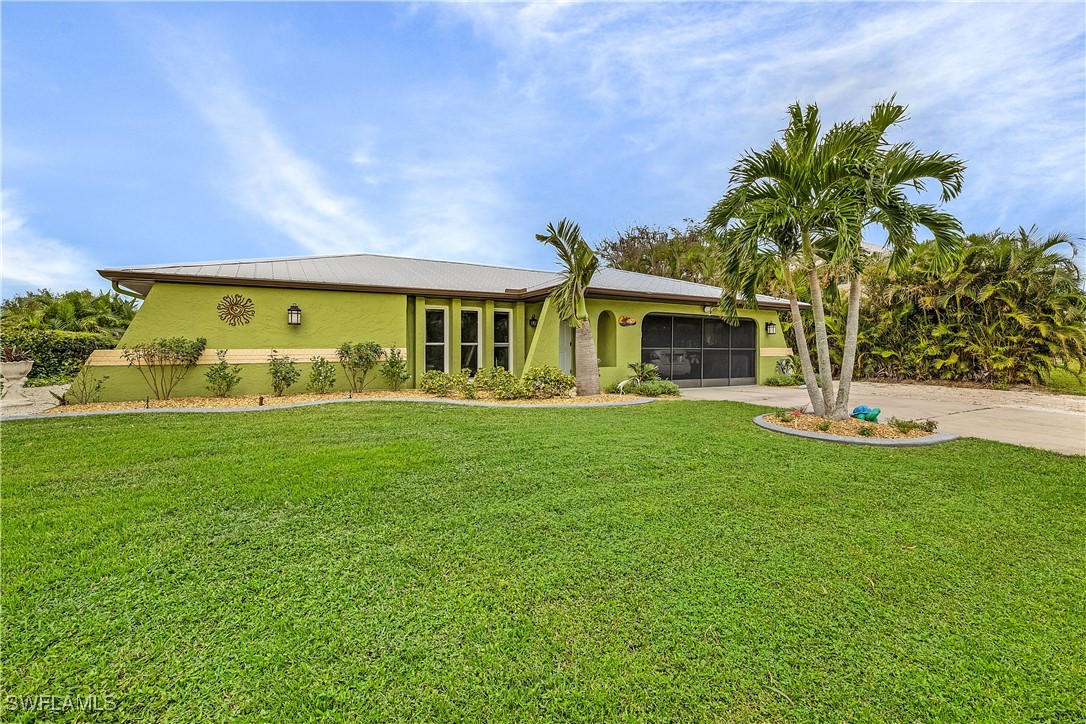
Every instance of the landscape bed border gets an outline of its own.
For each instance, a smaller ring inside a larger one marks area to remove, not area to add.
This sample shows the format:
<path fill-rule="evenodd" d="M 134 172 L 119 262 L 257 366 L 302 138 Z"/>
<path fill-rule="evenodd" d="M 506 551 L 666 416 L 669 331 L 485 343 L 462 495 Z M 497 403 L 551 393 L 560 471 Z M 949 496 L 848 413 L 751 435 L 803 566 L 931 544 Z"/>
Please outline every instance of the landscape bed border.
<path fill-rule="evenodd" d="M 234 407 L 187 408 L 183 407 L 169 408 L 147 408 L 48 413 L 44 412 L 5 416 L 0 422 L 109 415 L 164 413 L 219 413 L 252 412 L 287 409 L 341 403 L 372 402 L 405 402 L 503 408 L 537 409 L 574 408 L 582 409 L 589 408 L 619 407 L 645 404 L 655 402 L 657 398 L 638 398 L 633 400 L 590 403 L 537 403 L 493 402 L 444 398 L 408 397 L 362 397 L 328 400 L 318 400 L 277 405 Z"/>
<path fill-rule="evenodd" d="M 781 426 L 771 422 L 766 419 L 771 413 L 764 413 L 753 418 L 753 423 L 764 429 L 783 434 L 810 439 L 842 444 L 866 445 L 884 447 L 924 447 L 952 441 L 961 438 L 957 434 L 945 432 L 938 432 L 921 437 L 911 438 L 896 438 L 892 439 L 856 437 L 794 429 Z"/>

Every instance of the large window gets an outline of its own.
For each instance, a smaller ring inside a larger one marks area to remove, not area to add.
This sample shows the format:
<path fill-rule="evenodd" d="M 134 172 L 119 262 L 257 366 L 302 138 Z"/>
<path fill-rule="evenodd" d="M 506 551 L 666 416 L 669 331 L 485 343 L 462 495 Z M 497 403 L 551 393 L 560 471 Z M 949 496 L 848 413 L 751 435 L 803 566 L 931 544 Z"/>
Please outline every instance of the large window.
<path fill-rule="evenodd" d="M 642 361 L 657 365 L 663 377 L 673 380 L 681 387 L 723 385 L 754 384 L 756 376 L 756 324 L 751 320 L 740 320 L 735 327 L 716 317 L 691 317 L 650 314 L 645 317 L 642 324 Z"/>
<path fill-rule="evenodd" d="M 494 313 L 494 329 L 493 333 L 494 361 L 495 367 L 502 367 L 512 372 L 511 357 L 511 312 L 498 310 Z"/>
<path fill-rule="evenodd" d="M 447 371 L 447 356 L 446 352 L 447 338 L 446 309 L 442 308 L 426 308 L 425 313 L 425 370 Z"/>
<path fill-rule="evenodd" d="M 470 369 L 473 376 L 479 369 L 480 349 L 479 310 L 465 309 L 461 311 L 461 350 L 460 369 Z"/>

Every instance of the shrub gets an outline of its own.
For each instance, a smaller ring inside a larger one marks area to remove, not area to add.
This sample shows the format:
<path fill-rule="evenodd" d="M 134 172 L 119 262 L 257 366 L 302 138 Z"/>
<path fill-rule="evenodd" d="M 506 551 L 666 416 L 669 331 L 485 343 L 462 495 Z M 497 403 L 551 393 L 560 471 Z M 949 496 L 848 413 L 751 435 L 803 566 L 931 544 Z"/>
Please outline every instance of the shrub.
<path fill-rule="evenodd" d="M 475 382 L 477 388 L 488 390 L 495 399 L 519 399 L 529 396 L 525 386 L 509 371 L 502 367 L 493 367 L 480 370 L 476 375 Z"/>
<path fill-rule="evenodd" d="M 575 386 L 576 382 L 574 377 L 565 373 L 553 366 L 545 365 L 529 369 L 522 376 L 521 383 L 527 396 L 543 399 L 551 397 L 567 395 Z"/>
<path fill-rule="evenodd" d="M 428 393 L 442 397 L 448 397 L 452 395 L 453 389 L 453 385 L 449 374 L 438 370 L 431 370 L 424 373 L 421 378 L 419 385 L 422 390 Z"/>
<path fill-rule="evenodd" d="M 378 365 L 385 355 L 384 349 L 377 342 L 367 341 L 354 344 L 345 341 L 337 350 L 337 356 L 345 372 L 352 391 L 357 392 L 364 390 L 368 374 Z"/>
<path fill-rule="evenodd" d="M 297 368 L 294 361 L 289 357 L 278 355 L 277 350 L 273 349 L 269 359 L 269 372 L 275 396 L 282 396 L 287 389 L 299 380 L 301 373 Z"/>
<path fill-rule="evenodd" d="M 311 368 L 309 382 L 307 388 L 311 391 L 318 393 L 325 393 L 331 390 L 335 383 L 335 365 L 321 356 L 315 356 L 311 358 Z"/>
<path fill-rule="evenodd" d="M 661 379 L 658 366 L 654 364 L 641 362 L 635 362 L 628 365 L 631 371 L 630 380 L 637 383 L 651 382 L 656 381 Z"/>
<path fill-rule="evenodd" d="M 932 419 L 928 419 L 917 423 L 920 430 L 930 433 L 934 433 L 938 428 L 938 423 Z"/>
<path fill-rule="evenodd" d="M 66 392 L 60 396 L 50 390 L 51 395 L 57 400 L 60 405 L 96 403 L 100 401 L 102 388 L 109 375 L 104 375 L 93 380 L 85 370 L 76 376 Z"/>
<path fill-rule="evenodd" d="M 817 428 L 820 432 L 825 432 L 829 431 L 833 421 L 827 420 L 823 420 L 818 423 Z"/>
<path fill-rule="evenodd" d="M 470 370 L 464 369 L 456 373 L 450 373 L 434 370 L 426 372 L 420 380 L 420 386 L 425 392 L 442 397 L 452 397 L 456 392 L 468 399 L 474 399 L 476 395 L 476 388 L 470 378 Z"/>
<path fill-rule="evenodd" d="M 241 367 L 237 365 L 230 365 L 226 360 L 227 350 L 220 349 L 216 351 L 218 363 L 210 368 L 205 373 L 205 377 L 209 391 L 216 397 L 225 397 L 241 382 Z"/>
<path fill-rule="evenodd" d="M 638 395 L 651 397 L 670 396 L 679 396 L 680 390 L 676 384 L 669 380 L 657 380 L 639 383 L 632 382 L 624 386 L 623 391 L 628 394 Z"/>
<path fill-rule="evenodd" d="M 184 337 L 173 337 L 169 338 L 157 338 L 150 341 L 122 348 L 122 357 L 128 361 L 130 366 L 136 366 L 142 377 L 158 400 L 168 400 L 174 388 L 196 363 L 206 346 L 206 339 L 202 338 L 191 340 Z"/>
<path fill-rule="evenodd" d="M 905 435 L 918 428 L 919 424 L 913 420 L 901 419 L 895 417 L 891 417 L 886 423 Z"/>
<path fill-rule="evenodd" d="M 875 437 L 876 429 L 874 425 L 864 425 L 859 428 L 859 435 L 865 437 Z"/>
<path fill-rule="evenodd" d="M 793 375 L 776 374 L 767 378 L 764 383 L 765 385 L 782 387 L 787 386 L 794 386 L 803 384 L 803 379 L 802 375 L 792 374 Z"/>
<path fill-rule="evenodd" d="M 58 383 L 67 381 L 77 374 L 92 352 L 98 349 L 113 349 L 116 345 L 115 339 L 102 334 L 53 330 L 14 330 L 5 328 L 0 335 L 3 347 L 16 347 L 34 359 L 34 365 L 28 378 L 30 384 L 39 379 L 48 379 Z"/>
<path fill-rule="evenodd" d="M 406 359 L 398 348 L 393 348 L 387 355 L 380 367 L 380 373 L 383 377 L 389 389 L 395 390 L 399 390 L 405 382 L 409 380 L 410 374 Z"/>

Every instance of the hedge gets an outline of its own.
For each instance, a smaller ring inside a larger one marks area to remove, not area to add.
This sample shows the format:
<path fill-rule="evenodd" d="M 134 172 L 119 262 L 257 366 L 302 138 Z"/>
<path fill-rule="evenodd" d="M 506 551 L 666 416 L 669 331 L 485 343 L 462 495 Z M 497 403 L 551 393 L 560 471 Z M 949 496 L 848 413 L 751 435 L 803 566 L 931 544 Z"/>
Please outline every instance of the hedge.
<path fill-rule="evenodd" d="M 77 374 L 91 353 L 98 349 L 114 349 L 117 341 L 103 334 L 84 332 L 73 332 L 57 330 L 3 330 L 0 334 L 0 343 L 4 347 L 17 347 L 35 360 L 28 380 L 44 378 L 67 378 Z"/>

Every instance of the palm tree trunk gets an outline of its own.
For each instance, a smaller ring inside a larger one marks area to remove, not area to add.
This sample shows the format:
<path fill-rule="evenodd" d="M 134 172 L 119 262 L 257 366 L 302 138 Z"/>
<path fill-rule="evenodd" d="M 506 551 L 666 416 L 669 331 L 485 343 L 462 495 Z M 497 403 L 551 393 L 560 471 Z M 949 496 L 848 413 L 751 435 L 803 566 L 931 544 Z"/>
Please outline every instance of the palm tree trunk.
<path fill-rule="evenodd" d="M 794 288 L 789 288 L 788 292 L 797 350 L 800 359 L 803 378 L 812 406 L 813 413 L 821 417 L 825 416 L 825 407 L 823 397 L 816 380 L 813 365 L 810 357 L 803 320 L 799 307 L 798 299 Z"/>
<path fill-rule="evenodd" d="M 859 274 L 854 274 L 850 279 L 849 294 L 841 372 L 836 404 L 832 412 L 833 419 L 842 420 L 847 418 L 851 383 L 853 375 L 858 339 L 858 320 L 861 297 L 861 280 Z"/>
<path fill-rule="evenodd" d="M 828 413 L 833 410 L 834 398 L 832 366 L 830 358 L 823 297 L 817 269 L 812 259 L 808 271 L 814 326 L 818 364 L 819 385 L 822 391 L 824 410 Z"/>
<path fill-rule="evenodd" d="M 600 394 L 600 374 L 596 348 L 590 322 L 586 320 L 574 329 L 575 335 L 576 388 L 578 396 L 588 396 Z"/>

